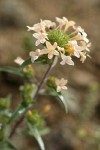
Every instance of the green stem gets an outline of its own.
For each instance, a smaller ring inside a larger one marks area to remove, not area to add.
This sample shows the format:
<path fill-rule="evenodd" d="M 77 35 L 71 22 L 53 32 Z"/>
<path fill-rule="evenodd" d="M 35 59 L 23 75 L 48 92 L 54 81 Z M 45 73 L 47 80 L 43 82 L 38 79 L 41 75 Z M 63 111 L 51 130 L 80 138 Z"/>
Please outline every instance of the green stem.
<path fill-rule="evenodd" d="M 17 107 L 17 108 L 11 117 L 8 123 L 10 123 L 15 120 L 16 120 L 16 119 L 19 114 L 20 109 L 21 111 L 22 105 L 20 103 Z"/>

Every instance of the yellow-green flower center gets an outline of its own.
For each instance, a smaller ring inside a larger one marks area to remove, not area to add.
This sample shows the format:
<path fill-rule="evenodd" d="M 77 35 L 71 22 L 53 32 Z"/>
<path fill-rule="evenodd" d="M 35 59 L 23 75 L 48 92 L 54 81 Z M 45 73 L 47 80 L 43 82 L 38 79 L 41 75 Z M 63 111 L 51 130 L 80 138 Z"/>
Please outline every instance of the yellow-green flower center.
<path fill-rule="evenodd" d="M 55 42 L 57 42 L 57 45 L 61 47 L 65 47 L 65 44 L 67 44 L 69 39 L 69 36 L 65 33 L 63 32 L 65 31 L 59 30 L 53 30 L 49 32 L 48 33 L 48 37 L 49 41 L 53 44 Z"/>

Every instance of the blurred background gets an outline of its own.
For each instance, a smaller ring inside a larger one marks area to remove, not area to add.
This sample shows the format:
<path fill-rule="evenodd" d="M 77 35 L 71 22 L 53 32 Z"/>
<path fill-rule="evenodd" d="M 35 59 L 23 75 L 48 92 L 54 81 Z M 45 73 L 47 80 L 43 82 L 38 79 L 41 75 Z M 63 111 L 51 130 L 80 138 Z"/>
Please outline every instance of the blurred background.
<path fill-rule="evenodd" d="M 50 98 L 44 97 L 46 98 L 41 97 L 41 101 L 37 102 L 36 108 L 38 109 L 41 114 L 45 116 L 47 124 L 50 129 L 50 133 L 43 137 L 45 145 L 47 150 L 100 150 L 100 83 L 100 20 L 100 0 L 42 0 L 0 0 L 0 67 L 7 65 L 16 65 L 13 60 L 18 56 L 20 56 L 25 59 L 29 57 L 28 52 L 34 44 L 30 33 L 27 32 L 27 25 L 31 26 L 35 23 L 39 22 L 41 18 L 42 19 L 50 19 L 54 22 L 55 17 L 61 17 L 65 16 L 70 20 L 74 20 L 77 24 L 84 28 L 92 44 L 91 49 L 91 59 L 87 58 L 87 59 L 83 65 L 79 60 L 75 60 L 75 68 L 67 65 L 63 67 L 59 65 L 52 72 L 53 75 L 57 75 L 60 79 L 62 77 L 68 79 L 68 90 L 64 93 L 69 110 L 68 115 L 64 111 L 63 106 L 61 107 L 57 101 Z M 21 81 L 18 77 L 3 73 L 0 73 L 0 97 L 4 97 L 10 93 L 13 93 L 12 98 L 12 105 L 14 109 L 19 101 L 20 97 L 18 96 L 19 92 L 18 87 L 21 83 Z M 17 134 L 13 139 L 14 144 L 18 147 L 19 150 L 27 149 L 28 150 L 38 150 L 39 148 L 35 140 L 28 138 L 22 135 L 19 137 Z M 34 67 L 38 73 L 38 78 L 40 78 L 45 70 L 44 66 L 39 67 L 35 66 Z M 50 108 L 46 114 L 44 110 L 49 104 Z"/>

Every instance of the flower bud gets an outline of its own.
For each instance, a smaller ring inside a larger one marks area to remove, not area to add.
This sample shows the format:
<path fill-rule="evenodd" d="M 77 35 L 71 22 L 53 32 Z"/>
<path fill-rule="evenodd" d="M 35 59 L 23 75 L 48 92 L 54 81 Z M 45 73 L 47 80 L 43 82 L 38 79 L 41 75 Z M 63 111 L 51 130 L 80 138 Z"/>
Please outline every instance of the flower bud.
<path fill-rule="evenodd" d="M 9 108 L 10 104 L 10 100 L 7 98 L 0 98 L 0 110 L 4 110 L 8 108 Z"/>
<path fill-rule="evenodd" d="M 35 75 L 34 68 L 33 70 L 32 65 L 30 65 L 26 66 L 23 70 L 24 74 L 25 77 L 29 79 L 30 78 L 31 78 Z"/>
<path fill-rule="evenodd" d="M 55 89 L 56 87 L 56 82 L 55 84 L 56 80 L 56 77 L 52 77 L 54 76 L 50 77 L 49 77 L 46 83 L 48 87 L 53 88 Z"/>
<path fill-rule="evenodd" d="M 36 89 L 36 85 L 34 84 L 30 84 L 28 83 L 20 87 L 21 95 L 23 99 L 22 105 L 23 104 L 24 106 L 28 106 L 28 105 L 33 103 L 33 99 Z"/>
<path fill-rule="evenodd" d="M 42 117 L 41 117 L 37 111 L 30 111 L 30 109 L 27 113 L 27 119 L 30 124 L 31 122 L 31 124 L 36 126 L 40 128 L 43 127 L 44 123 L 44 121 Z"/>

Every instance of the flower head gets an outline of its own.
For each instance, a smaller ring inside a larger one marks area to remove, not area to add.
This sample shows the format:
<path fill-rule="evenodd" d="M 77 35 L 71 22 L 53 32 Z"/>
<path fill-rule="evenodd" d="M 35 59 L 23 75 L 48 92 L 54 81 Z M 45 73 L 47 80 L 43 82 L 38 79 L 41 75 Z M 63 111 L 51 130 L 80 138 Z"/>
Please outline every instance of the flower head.
<path fill-rule="evenodd" d="M 60 92 L 62 90 L 66 90 L 68 88 L 64 85 L 66 85 L 68 81 L 63 78 L 59 79 L 61 80 L 57 79 L 56 80 L 57 92 Z"/>
<path fill-rule="evenodd" d="M 37 46 L 41 44 L 43 48 L 41 49 L 41 53 L 40 55 L 40 51 L 37 55 L 37 50 L 36 52 L 32 52 L 32 56 L 30 55 L 32 59 L 32 63 L 33 62 L 41 55 L 43 55 L 47 58 L 52 59 L 54 55 L 61 57 L 62 59 L 63 60 L 59 63 L 63 65 L 65 64 L 74 65 L 74 61 L 73 63 L 72 58 L 74 56 L 80 59 L 83 63 L 88 55 L 90 44 L 85 31 L 80 26 L 76 27 L 74 21 L 70 21 L 65 17 L 61 17 L 63 18 L 56 17 L 56 22 L 58 23 L 53 22 L 50 20 L 43 20 L 41 19 L 39 23 L 33 25 L 33 27 L 31 27 L 27 26 L 29 32 L 30 30 L 34 31 L 33 36 L 35 39 L 36 37 L 36 41 L 35 45 Z M 67 32 L 70 26 L 71 27 L 72 27 L 74 31 L 70 33 L 71 32 Z M 44 55 L 45 53 L 47 55 Z"/>
<path fill-rule="evenodd" d="M 36 50 L 29 53 L 32 62 L 34 63 L 34 61 L 38 59 L 41 55 L 41 57 L 39 61 L 40 62 L 44 63 L 42 62 L 48 63 L 46 64 L 53 62 L 50 60 L 54 58 L 54 56 L 62 59 L 60 63 L 62 65 L 68 64 L 73 66 L 74 65 L 74 61 L 71 59 L 74 57 L 78 57 L 83 64 L 87 56 L 89 56 L 88 53 L 90 51 L 89 49 L 91 45 L 87 37 L 87 33 L 79 26 L 77 27 L 75 26 L 75 22 L 71 20 L 70 22 L 66 17 L 61 17 L 63 18 L 56 17 L 56 22 L 53 22 L 49 20 L 43 20 L 41 19 L 39 23 L 33 25 L 32 27 L 28 26 L 27 25 L 28 31 L 33 31 L 33 36 L 36 40 L 35 46 L 36 44 L 36 46 L 40 45 L 41 47 L 41 51 L 40 49 L 36 49 Z M 53 86 L 54 89 L 56 86 L 57 92 L 59 92 L 63 89 L 67 89 L 67 87 L 65 86 L 67 82 L 67 80 L 63 79 L 63 78 L 59 80 L 58 78 L 55 82 L 54 77 L 52 81 L 53 84 L 48 84 L 49 86 Z M 70 27 L 72 27 L 72 30 L 69 30 Z M 56 62 L 57 62 L 55 58 L 54 64 Z M 52 67 L 54 65 L 53 63 Z"/>

